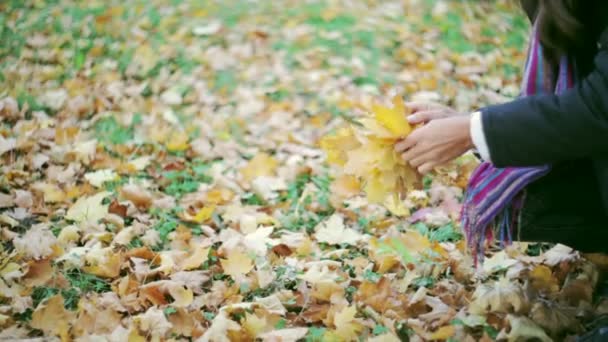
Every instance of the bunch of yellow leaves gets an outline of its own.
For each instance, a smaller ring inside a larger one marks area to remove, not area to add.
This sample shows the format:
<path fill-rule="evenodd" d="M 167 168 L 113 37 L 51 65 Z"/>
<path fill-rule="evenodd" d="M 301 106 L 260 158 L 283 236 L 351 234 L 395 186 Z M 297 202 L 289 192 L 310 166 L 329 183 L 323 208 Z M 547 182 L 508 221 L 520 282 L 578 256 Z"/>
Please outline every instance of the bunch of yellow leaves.
<path fill-rule="evenodd" d="M 407 209 L 399 207 L 402 199 L 408 191 L 415 189 L 421 177 L 413 168 L 408 165 L 394 149 L 394 145 L 400 140 L 406 137 L 413 129 L 407 121 L 408 112 L 400 96 L 394 96 L 392 108 L 377 104 L 372 105 L 371 112 L 365 117 L 358 119 L 359 125 L 355 124 L 339 129 L 335 134 L 322 138 L 320 144 L 322 149 L 326 152 L 328 162 L 341 167 L 341 173 L 354 176 L 362 181 L 368 200 L 375 203 L 383 203 L 393 212 L 403 215 Z"/>

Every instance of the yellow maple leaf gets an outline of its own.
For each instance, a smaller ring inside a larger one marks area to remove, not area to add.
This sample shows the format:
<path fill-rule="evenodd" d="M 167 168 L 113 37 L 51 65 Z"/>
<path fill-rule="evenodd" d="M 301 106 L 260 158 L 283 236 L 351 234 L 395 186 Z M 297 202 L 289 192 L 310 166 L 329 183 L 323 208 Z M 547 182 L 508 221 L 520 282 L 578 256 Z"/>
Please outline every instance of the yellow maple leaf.
<path fill-rule="evenodd" d="M 544 291 L 550 293 L 554 293 L 559 291 L 559 283 L 557 278 L 553 275 L 552 270 L 548 267 L 544 265 L 536 265 L 530 272 L 530 278 L 532 287 L 540 291 Z"/>
<path fill-rule="evenodd" d="M 266 153 L 259 153 L 247 163 L 247 165 L 240 170 L 243 177 L 246 182 L 251 182 L 256 178 L 262 176 L 270 176 L 274 175 L 274 173 L 279 163 L 273 157 Z"/>
<path fill-rule="evenodd" d="M 401 96 L 396 96 L 393 100 L 393 108 L 391 108 L 376 104 L 372 105 L 372 110 L 374 113 L 376 120 L 383 126 L 392 132 L 398 138 L 407 136 L 411 131 L 411 127 L 407 119 L 405 108 Z"/>
<path fill-rule="evenodd" d="M 449 325 L 441 327 L 429 336 L 430 341 L 431 340 L 446 340 L 453 336 L 455 333 L 455 327 L 452 325 Z"/>
<path fill-rule="evenodd" d="M 130 171 L 131 172 L 141 171 L 145 169 L 149 164 L 151 162 L 152 158 L 151 156 L 143 156 L 126 162 L 126 169 Z"/>
<path fill-rule="evenodd" d="M 229 275 L 234 278 L 238 278 L 245 275 L 253 269 L 253 263 L 251 259 L 248 255 L 236 250 L 229 253 L 227 259 L 220 259 L 220 262 L 225 273 Z"/>
<path fill-rule="evenodd" d="M 355 317 L 357 310 L 355 306 L 350 306 L 345 308 L 339 312 L 335 314 L 334 319 L 334 325 L 336 326 L 336 330 L 333 332 L 343 341 L 353 341 L 358 340 L 358 333 L 363 329 L 362 325 L 355 321 Z"/>
<path fill-rule="evenodd" d="M 128 336 L 128 342 L 144 342 L 146 341 L 145 337 L 141 336 L 138 331 L 137 328 L 132 328 Z"/>
<path fill-rule="evenodd" d="M 205 222 L 211 218 L 214 212 L 216 207 L 215 205 L 211 205 L 211 206 L 204 207 L 199 210 L 195 215 L 189 218 L 192 221 L 200 224 Z"/>
<path fill-rule="evenodd" d="M 65 218 L 71 220 L 78 222 L 88 221 L 91 222 L 95 222 L 104 217 L 108 214 L 108 205 L 102 203 L 103 199 L 108 196 L 111 192 L 101 192 L 89 197 L 83 197 L 77 200 L 77 201 L 68 211 Z"/>
<path fill-rule="evenodd" d="M 50 183 L 35 183 L 32 187 L 33 189 L 42 193 L 45 203 L 55 203 L 64 201 L 67 197 L 66 194 L 58 185 Z"/>
<path fill-rule="evenodd" d="M 266 331 L 268 327 L 268 323 L 265 317 L 260 318 L 256 314 L 252 314 L 245 312 L 245 318 L 242 324 L 243 328 L 252 339 L 256 338 L 257 336 Z"/>
<path fill-rule="evenodd" d="M 331 182 L 330 189 L 330 201 L 333 206 L 337 208 L 342 206 L 343 200 L 357 195 L 361 192 L 361 183 L 358 177 L 351 175 L 340 175 Z"/>
<path fill-rule="evenodd" d="M 97 276 L 111 278 L 117 277 L 120 273 L 120 269 L 122 260 L 122 254 L 113 252 L 110 248 L 104 248 L 102 249 L 95 249 L 91 251 L 86 255 L 85 259 L 90 265 L 83 267 L 84 271 Z"/>
<path fill-rule="evenodd" d="M 353 129 L 350 127 L 342 127 L 335 134 L 326 136 L 321 139 L 319 143 L 321 148 L 324 150 L 327 155 L 327 161 L 331 164 L 344 165 L 348 159 L 346 155 L 346 151 L 352 150 L 360 146 L 360 142 L 355 138 Z"/>
<path fill-rule="evenodd" d="M 196 269 L 200 267 L 205 261 L 207 261 L 210 248 L 205 248 L 201 246 L 196 246 L 196 247 L 193 253 L 180 264 L 182 270 L 187 270 L 185 271 Z"/>
<path fill-rule="evenodd" d="M 364 191 L 366 192 L 368 200 L 373 203 L 382 203 L 386 196 L 387 192 L 392 189 L 386 189 L 383 184 L 381 178 L 381 174 L 378 172 L 373 172 L 368 178 L 364 187 Z"/>
<path fill-rule="evenodd" d="M 351 175 L 342 175 L 342 176 L 335 178 L 330 187 L 333 194 L 334 192 L 344 197 L 348 197 L 356 195 L 360 192 L 360 181 L 355 177 Z"/>
<path fill-rule="evenodd" d="M 169 151 L 174 152 L 186 151 L 189 147 L 189 138 L 186 132 L 181 132 L 177 133 L 172 133 L 166 142 L 166 147 Z"/>
<path fill-rule="evenodd" d="M 205 198 L 205 203 L 220 204 L 224 204 L 230 201 L 235 195 L 233 191 L 227 188 L 214 188 L 207 192 Z"/>
<path fill-rule="evenodd" d="M 387 197 L 384 202 L 384 206 L 394 215 L 400 217 L 410 216 L 410 210 L 406 207 L 404 203 L 399 197 L 398 193 L 394 193 Z"/>
<path fill-rule="evenodd" d="M 189 306 L 192 302 L 194 297 L 193 291 L 177 283 L 170 283 L 168 286 L 168 291 L 171 296 L 174 300 L 174 301 L 171 305 L 175 307 L 185 307 Z"/>

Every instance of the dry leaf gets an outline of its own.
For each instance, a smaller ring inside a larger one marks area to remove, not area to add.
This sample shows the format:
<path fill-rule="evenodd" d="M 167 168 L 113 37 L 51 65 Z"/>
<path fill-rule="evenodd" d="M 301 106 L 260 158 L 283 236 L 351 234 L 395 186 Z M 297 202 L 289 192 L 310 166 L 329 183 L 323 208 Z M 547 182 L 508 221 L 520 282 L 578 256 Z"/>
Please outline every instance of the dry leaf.
<path fill-rule="evenodd" d="M 412 129 L 407 119 L 407 113 L 401 96 L 395 96 L 393 100 L 393 108 L 390 108 L 378 105 L 373 105 L 372 110 L 374 112 L 377 122 L 390 131 L 390 132 L 398 137 L 405 137 L 410 133 Z"/>
<path fill-rule="evenodd" d="M 298 278 L 313 284 L 325 282 L 330 282 L 334 281 L 339 277 L 337 273 L 330 271 L 328 266 L 324 265 L 315 265 L 310 268 L 303 274 L 297 276 Z"/>
<path fill-rule="evenodd" d="M 269 313 L 280 315 L 284 315 L 287 313 L 287 309 L 284 306 L 281 301 L 276 294 L 263 298 L 256 298 L 254 302 L 260 305 L 266 309 Z"/>
<path fill-rule="evenodd" d="M 338 214 L 334 214 L 325 221 L 321 223 L 315 228 L 317 241 L 334 245 L 335 244 L 345 244 L 354 245 L 358 242 L 364 239 L 364 236 L 351 228 L 346 228 L 344 224 L 344 220 L 342 216 Z"/>
<path fill-rule="evenodd" d="M 559 285 L 558 280 L 552 273 L 551 269 L 546 266 L 542 265 L 537 265 L 531 270 L 530 274 L 531 286 L 537 290 L 549 293 L 555 293 L 559 291 Z"/>
<path fill-rule="evenodd" d="M 372 337 L 368 339 L 368 342 L 400 342 L 401 340 L 396 336 L 392 334 L 388 333 L 384 334 L 383 334 Z"/>
<path fill-rule="evenodd" d="M 358 339 L 358 334 L 363 328 L 363 326 L 357 322 L 356 323 L 355 317 L 357 310 L 355 306 L 349 306 L 336 313 L 334 317 L 334 324 L 336 328 L 334 334 L 344 341 L 354 341 Z"/>
<path fill-rule="evenodd" d="M 507 317 L 510 327 L 510 333 L 503 331 L 498 335 L 497 339 L 505 339 L 510 342 L 526 341 L 534 339 L 539 340 L 542 342 L 552 342 L 553 340 L 537 325 L 533 321 L 526 317 L 513 315 L 509 314 Z"/>
<path fill-rule="evenodd" d="M 180 264 L 180 269 L 187 271 L 199 268 L 203 263 L 207 261 L 209 253 L 210 248 L 206 248 L 199 245 L 195 247 L 195 248 L 193 253 Z"/>
<path fill-rule="evenodd" d="M 118 179 L 119 176 L 116 174 L 114 170 L 108 169 L 104 169 L 90 172 L 84 175 L 85 179 L 92 185 L 99 188 L 103 186 L 104 183 L 110 181 Z"/>
<path fill-rule="evenodd" d="M 506 278 L 503 278 L 490 284 L 482 284 L 478 286 L 473 295 L 473 300 L 469 306 L 469 311 L 474 314 L 482 314 L 490 312 L 494 312 L 509 313 L 513 312 L 517 313 L 523 311 L 527 305 L 527 301 L 521 287 Z"/>
<path fill-rule="evenodd" d="M 403 207 L 398 210 L 394 196 L 404 198 L 407 191 L 414 190 L 419 182 L 419 175 L 394 150 L 395 142 L 409 134 L 411 128 L 406 117 L 406 112 L 401 98 L 397 96 L 394 100 L 393 109 L 376 104 L 372 106 L 373 115 L 360 119 L 363 128 L 355 126 L 339 130 L 335 135 L 324 137 L 320 144 L 326 153 L 329 163 L 345 166 L 342 171 L 346 174 L 355 176 L 363 181 L 365 192 L 369 201 L 376 203 L 382 203 L 387 200 L 392 204 L 391 209 L 402 216 L 407 214 Z M 393 199 L 387 199 L 390 195 Z"/>
<path fill-rule="evenodd" d="M 205 334 L 195 341 L 200 342 L 230 342 L 230 340 L 227 336 L 228 331 L 233 330 L 241 330 L 240 325 L 236 322 L 228 318 L 226 311 L 221 310 L 217 316 L 213 320 L 209 329 L 205 332 Z"/>
<path fill-rule="evenodd" d="M 41 330 L 48 335 L 58 335 L 65 341 L 68 337 L 70 323 L 74 317 L 74 313 L 64 308 L 64 300 L 62 295 L 58 294 L 40 303 L 33 313 L 30 324 L 33 328 Z"/>
<path fill-rule="evenodd" d="M 513 259 L 503 250 L 493 255 L 489 258 L 484 259 L 483 266 L 483 270 L 488 274 L 494 273 L 494 272 L 506 269 L 516 264 L 517 260 Z"/>
<path fill-rule="evenodd" d="M 148 208 L 152 204 L 153 198 L 151 193 L 139 186 L 135 184 L 127 184 L 121 188 L 120 194 L 123 198 L 132 202 L 136 206 L 142 208 Z"/>
<path fill-rule="evenodd" d="M 134 317 L 134 321 L 138 323 L 141 330 L 147 332 L 149 336 L 155 339 L 163 338 L 170 330 L 172 326 L 170 322 L 166 318 L 166 317 L 161 309 L 154 307 L 150 307 L 145 313 L 138 315 Z"/>
<path fill-rule="evenodd" d="M 336 178 L 332 183 L 330 187 L 331 193 L 336 195 L 342 198 L 348 198 L 359 194 L 360 190 L 360 183 L 358 179 L 354 176 L 350 175 L 342 175 Z"/>
<path fill-rule="evenodd" d="M 263 341 L 272 342 L 295 342 L 305 337 L 308 332 L 308 328 L 292 328 L 288 329 L 277 330 L 265 333 L 259 336 Z"/>
<path fill-rule="evenodd" d="M 4 138 L 1 134 L 0 137 L 0 156 L 5 153 L 15 149 L 16 147 L 16 139 L 12 138 Z"/>
<path fill-rule="evenodd" d="M 225 273 L 236 279 L 238 279 L 250 272 L 253 268 L 254 264 L 249 256 L 239 251 L 236 250 L 229 253 L 226 259 L 220 259 L 220 262 Z"/>
<path fill-rule="evenodd" d="M 454 336 L 455 332 L 455 327 L 452 325 L 449 325 L 441 327 L 431 334 L 429 337 L 430 340 L 446 340 Z"/>
<path fill-rule="evenodd" d="M 531 308 L 529 316 L 534 322 L 543 328 L 552 335 L 556 336 L 564 332 L 576 332 L 580 330 L 581 326 L 576 317 L 577 311 L 575 307 L 566 307 L 557 303 L 542 300 L 535 303 Z"/>
<path fill-rule="evenodd" d="M 103 199 L 109 196 L 110 192 L 101 192 L 92 196 L 79 198 L 69 209 L 66 215 L 66 219 L 78 222 L 96 222 L 105 217 L 108 213 L 108 205 L 102 203 Z"/>
<path fill-rule="evenodd" d="M 247 163 L 247 165 L 240 170 L 243 177 L 246 182 L 252 182 L 255 178 L 263 176 L 272 176 L 277 168 L 278 162 L 274 158 L 269 155 L 265 153 L 259 153 Z"/>
<path fill-rule="evenodd" d="M 549 250 L 544 253 L 541 257 L 544 263 L 552 267 L 564 261 L 569 261 L 574 259 L 578 257 L 572 248 L 566 246 L 561 244 L 557 244 Z"/>
<path fill-rule="evenodd" d="M 17 237 L 13 240 L 13 243 L 17 252 L 31 258 L 40 259 L 48 256 L 53 253 L 53 247 L 57 241 L 57 240 L 46 224 L 38 224 L 31 227 L 23 236 Z"/>
<path fill-rule="evenodd" d="M 267 319 L 264 317 L 258 317 L 257 315 L 246 312 L 244 321 L 242 324 L 243 329 L 245 330 L 250 337 L 255 338 L 260 336 L 263 332 L 267 331 L 269 327 Z"/>

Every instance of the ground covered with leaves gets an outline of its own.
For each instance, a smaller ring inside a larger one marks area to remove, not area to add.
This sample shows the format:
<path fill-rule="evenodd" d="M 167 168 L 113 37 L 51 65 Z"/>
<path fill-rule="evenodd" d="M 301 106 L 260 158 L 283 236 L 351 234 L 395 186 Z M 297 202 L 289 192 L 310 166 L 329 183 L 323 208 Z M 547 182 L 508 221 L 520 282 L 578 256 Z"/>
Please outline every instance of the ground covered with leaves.
<path fill-rule="evenodd" d="M 404 165 L 386 169 L 397 161 L 386 146 L 360 143 L 392 140 L 404 130 L 380 127 L 365 113 L 374 112 L 380 124 L 386 123 L 391 97 L 443 102 L 464 111 L 516 97 L 528 28 L 524 15 L 509 1 L 195 1 L 179 0 L 127 1 L 7 1 L 0 8 L 0 339 L 41 337 L 87 341 L 254 341 L 424 341 L 559 340 L 585 330 L 584 325 L 607 308 L 593 301 L 598 272 L 594 265 L 563 245 L 516 244 L 504 251 L 495 250 L 476 268 L 467 254 L 458 223 L 459 202 L 476 159 L 470 155 L 421 178 Z M 378 136 L 349 145 L 366 128 Z M 406 185 L 391 195 L 391 183 Z"/>

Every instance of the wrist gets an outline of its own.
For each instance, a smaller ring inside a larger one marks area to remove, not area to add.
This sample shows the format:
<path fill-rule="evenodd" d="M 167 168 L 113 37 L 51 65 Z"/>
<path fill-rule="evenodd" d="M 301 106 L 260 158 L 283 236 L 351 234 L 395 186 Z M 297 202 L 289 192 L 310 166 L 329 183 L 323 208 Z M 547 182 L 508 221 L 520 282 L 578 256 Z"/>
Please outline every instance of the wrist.
<path fill-rule="evenodd" d="M 467 150 L 474 149 L 475 145 L 471 134 L 471 118 L 468 114 L 467 116 L 463 116 L 459 117 L 459 118 L 461 122 L 461 128 L 458 130 L 463 133 L 462 138 L 463 142 Z"/>
<path fill-rule="evenodd" d="M 478 111 L 471 114 L 470 119 L 470 123 L 469 134 L 472 140 L 474 147 L 478 152 L 483 160 L 487 161 L 491 161 L 489 147 L 487 143 L 484 130 L 483 131 L 482 112 Z"/>

